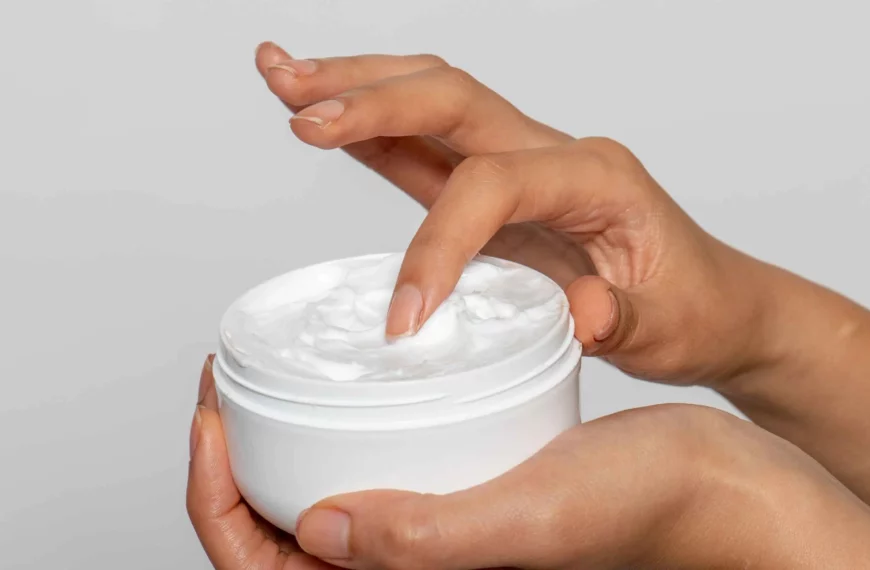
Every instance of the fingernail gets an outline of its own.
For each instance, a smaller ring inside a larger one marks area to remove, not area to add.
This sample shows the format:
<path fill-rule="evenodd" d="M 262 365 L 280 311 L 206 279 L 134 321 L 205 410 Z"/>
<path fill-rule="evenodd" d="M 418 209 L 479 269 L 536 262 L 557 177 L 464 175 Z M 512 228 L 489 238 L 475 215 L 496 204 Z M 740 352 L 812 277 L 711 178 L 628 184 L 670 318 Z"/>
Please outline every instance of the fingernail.
<path fill-rule="evenodd" d="M 325 508 L 305 511 L 300 516 L 297 534 L 297 539 L 303 550 L 309 554 L 322 559 L 335 560 L 350 559 L 350 551 L 349 544 L 351 519 L 347 513 L 338 510 Z"/>
<path fill-rule="evenodd" d="M 213 366 L 212 361 L 213 355 L 208 355 L 203 366 L 203 373 L 201 376 L 199 384 L 198 391 L 197 403 L 200 404 L 202 403 L 206 394 L 207 389 L 206 374 L 212 373 L 212 368 Z"/>
<path fill-rule="evenodd" d="M 318 103 L 306 108 L 291 118 L 291 121 L 296 120 L 301 120 L 311 122 L 321 127 L 325 127 L 339 118 L 343 113 L 345 109 L 344 104 L 337 100 L 327 100 Z"/>
<path fill-rule="evenodd" d="M 403 284 L 394 295 L 389 308 L 386 325 L 386 337 L 391 338 L 398 338 L 415 334 L 418 329 L 423 307 L 422 295 L 417 287 L 409 284 Z"/>
<path fill-rule="evenodd" d="M 298 516 L 294 527 L 295 533 L 297 536 L 299 532 L 300 525 L 303 519 L 309 511 L 311 509 L 305 508 L 307 509 L 302 510 Z"/>
<path fill-rule="evenodd" d="M 190 458 L 192 459 L 198 444 L 202 420 L 200 410 L 202 406 L 197 406 L 195 412 L 191 427 L 190 438 Z"/>
<path fill-rule="evenodd" d="M 612 291 L 608 290 L 608 296 L 611 304 L 609 317 L 607 322 L 600 328 L 598 332 L 594 333 L 593 337 L 596 342 L 602 342 L 608 338 L 615 330 L 618 320 L 618 302 Z"/>
<path fill-rule="evenodd" d="M 316 61 L 301 59 L 290 59 L 277 64 L 272 65 L 267 69 L 280 69 L 286 71 L 294 76 L 303 76 L 313 74 L 317 67 Z"/>

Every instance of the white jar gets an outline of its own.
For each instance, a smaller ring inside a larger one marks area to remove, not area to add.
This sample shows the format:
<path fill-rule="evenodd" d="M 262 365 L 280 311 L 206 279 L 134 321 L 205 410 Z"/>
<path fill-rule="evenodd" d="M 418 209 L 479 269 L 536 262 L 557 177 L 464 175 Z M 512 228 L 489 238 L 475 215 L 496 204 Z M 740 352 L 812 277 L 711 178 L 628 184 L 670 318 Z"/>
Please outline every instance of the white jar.
<path fill-rule="evenodd" d="M 573 335 L 573 323 L 564 294 L 552 281 L 526 267 L 482 256 L 473 262 L 513 271 L 514 279 L 530 276 L 553 291 L 557 311 L 546 317 L 546 327 L 534 339 L 498 358 L 463 368 L 443 354 L 439 357 L 451 364 L 447 373 L 439 374 L 428 361 L 424 378 L 394 373 L 395 378 L 337 380 L 297 371 L 282 369 L 255 356 L 263 336 L 253 326 L 239 333 L 239 308 L 256 307 L 260 315 L 278 313 L 286 304 L 277 293 L 300 290 L 314 309 L 322 295 L 318 290 L 335 286 L 336 281 L 325 283 L 321 270 L 384 259 L 388 256 L 366 256 L 304 268 L 269 281 L 243 295 L 224 315 L 214 373 L 233 476 L 243 496 L 254 509 L 280 528 L 292 533 L 300 511 L 331 495 L 370 489 L 396 489 L 432 493 L 446 493 L 468 488 L 498 476 L 528 458 L 562 432 L 579 422 L 579 383 L 580 347 Z M 249 344 L 239 341 L 240 334 L 249 334 Z M 471 306 L 470 299 L 458 299 Z"/>

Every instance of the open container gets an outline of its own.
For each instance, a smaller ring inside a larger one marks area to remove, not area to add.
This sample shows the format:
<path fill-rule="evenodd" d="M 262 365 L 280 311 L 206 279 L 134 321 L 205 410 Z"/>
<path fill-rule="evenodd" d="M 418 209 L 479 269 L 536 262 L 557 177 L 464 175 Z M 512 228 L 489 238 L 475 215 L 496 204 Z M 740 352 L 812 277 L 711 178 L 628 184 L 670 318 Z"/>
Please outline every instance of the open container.
<path fill-rule="evenodd" d="M 278 373 L 239 363 L 222 323 L 219 349 L 214 364 L 214 375 L 234 480 L 248 503 L 269 521 L 292 534 L 299 512 L 330 495 L 370 489 L 397 489 L 430 493 L 446 493 L 468 488 L 496 477 L 527 459 L 558 435 L 579 422 L 579 386 L 580 348 L 565 298 L 556 324 L 531 344 L 493 364 L 441 376 L 393 381 L 360 381 L 340 382 Z M 271 281 L 244 294 L 236 303 L 244 302 Z"/>

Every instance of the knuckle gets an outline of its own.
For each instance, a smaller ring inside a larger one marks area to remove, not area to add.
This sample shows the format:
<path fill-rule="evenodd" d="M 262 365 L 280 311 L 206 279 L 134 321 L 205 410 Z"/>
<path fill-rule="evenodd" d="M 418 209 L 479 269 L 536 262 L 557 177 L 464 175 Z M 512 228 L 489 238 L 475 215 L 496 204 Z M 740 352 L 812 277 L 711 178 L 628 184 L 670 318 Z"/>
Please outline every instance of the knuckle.
<path fill-rule="evenodd" d="M 442 101 L 444 106 L 445 120 L 444 126 L 440 135 L 446 137 L 450 137 L 465 124 L 469 113 L 469 108 L 476 92 L 477 82 L 471 75 L 460 69 L 447 65 L 433 68 L 432 73 L 437 75 L 439 84 L 443 86 L 445 92 Z"/>
<path fill-rule="evenodd" d="M 509 174 L 510 166 L 504 157 L 495 155 L 477 155 L 466 158 L 455 170 L 456 175 L 475 179 L 488 180 L 497 182 L 506 179 Z"/>
<path fill-rule="evenodd" d="M 488 197 L 492 205 L 500 204 L 506 206 L 511 205 L 515 207 L 522 200 L 522 188 L 518 186 L 513 171 L 515 167 L 510 156 L 506 154 L 492 154 L 490 155 L 475 155 L 464 160 L 454 171 L 453 176 L 463 180 L 462 186 L 466 194 L 475 193 L 480 200 Z"/>
<path fill-rule="evenodd" d="M 391 518 L 391 522 L 382 532 L 379 540 L 381 552 L 384 556 L 383 567 L 387 570 L 407 570 L 432 567 L 427 563 L 432 561 L 432 555 L 437 549 L 437 545 L 442 535 L 436 519 L 426 507 L 427 496 L 421 495 L 403 502 Z"/>
<path fill-rule="evenodd" d="M 643 165 L 630 149 L 618 141 L 605 137 L 591 137 L 576 140 L 573 144 L 574 149 L 578 151 L 586 162 L 590 174 L 598 179 L 600 183 L 619 190 L 627 196 L 631 196 L 638 199 L 655 196 L 659 194 L 657 186 Z"/>
<path fill-rule="evenodd" d="M 631 152 L 623 144 L 611 138 L 603 136 L 597 136 L 584 139 L 588 144 L 599 149 L 603 152 L 612 153 L 620 153 Z"/>
<path fill-rule="evenodd" d="M 477 86 L 477 81 L 467 72 L 458 68 L 450 66 L 440 68 L 444 74 L 446 81 L 453 93 L 454 100 L 463 104 L 463 110 L 473 97 Z"/>
<path fill-rule="evenodd" d="M 634 165 L 638 162 L 635 156 L 626 146 L 613 139 L 605 137 L 590 137 L 588 138 L 578 139 L 575 143 L 578 148 L 587 155 L 587 157 L 599 163 L 601 167 L 610 170 L 620 170 L 625 169 Z"/>
<path fill-rule="evenodd" d="M 441 70 L 447 81 L 451 82 L 454 87 L 465 90 L 470 90 L 476 83 L 476 79 L 467 72 L 459 68 L 447 65 L 445 66 Z"/>
<path fill-rule="evenodd" d="M 433 54 L 421 54 L 417 56 L 421 63 L 430 67 L 445 67 L 449 64 L 441 57 L 437 55 Z"/>

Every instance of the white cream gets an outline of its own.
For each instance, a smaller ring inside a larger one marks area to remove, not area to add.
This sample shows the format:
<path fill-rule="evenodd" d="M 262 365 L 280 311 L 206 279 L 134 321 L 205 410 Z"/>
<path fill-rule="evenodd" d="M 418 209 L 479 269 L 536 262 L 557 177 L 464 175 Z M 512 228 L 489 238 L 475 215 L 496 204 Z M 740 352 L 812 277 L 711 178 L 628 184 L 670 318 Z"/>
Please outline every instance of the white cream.
<path fill-rule="evenodd" d="M 225 346 L 240 365 L 272 373 L 336 381 L 380 381 L 429 378 L 471 370 L 499 362 L 529 346 L 557 324 L 566 306 L 565 296 L 555 283 L 533 270 L 517 264 L 491 258 L 477 258 L 469 263 L 454 291 L 416 335 L 390 342 L 385 339 L 386 314 L 402 259 L 399 254 L 349 259 L 303 268 L 276 278 L 243 295 L 226 313 L 220 330 Z"/>

